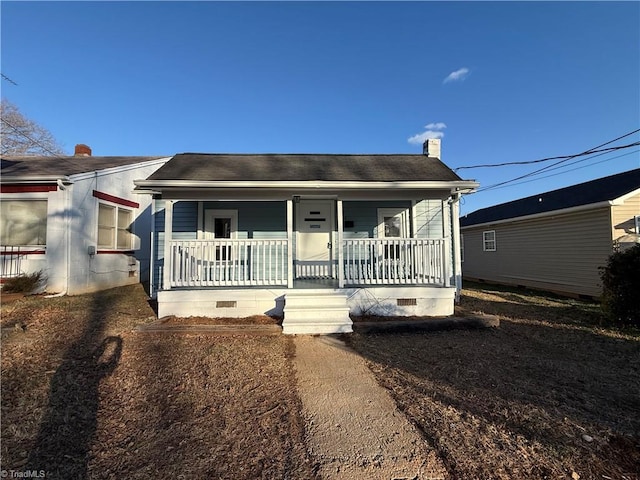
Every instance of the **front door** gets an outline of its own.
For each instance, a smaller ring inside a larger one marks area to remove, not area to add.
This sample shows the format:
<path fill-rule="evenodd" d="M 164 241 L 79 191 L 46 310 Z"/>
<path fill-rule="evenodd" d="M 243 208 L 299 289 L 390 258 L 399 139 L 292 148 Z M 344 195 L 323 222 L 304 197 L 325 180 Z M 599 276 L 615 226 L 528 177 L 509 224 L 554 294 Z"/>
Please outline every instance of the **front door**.
<path fill-rule="evenodd" d="M 334 202 L 330 200 L 302 200 L 297 203 L 296 218 L 296 228 L 297 232 L 296 241 L 295 270 L 296 278 L 307 279 L 333 278 L 332 261 L 332 235 L 334 228 Z"/>

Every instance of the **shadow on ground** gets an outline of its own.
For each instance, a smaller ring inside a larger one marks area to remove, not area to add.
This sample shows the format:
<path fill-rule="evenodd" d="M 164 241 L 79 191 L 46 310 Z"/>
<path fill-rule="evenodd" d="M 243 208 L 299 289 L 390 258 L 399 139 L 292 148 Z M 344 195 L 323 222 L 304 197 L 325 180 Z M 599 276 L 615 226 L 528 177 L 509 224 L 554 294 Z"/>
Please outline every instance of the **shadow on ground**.
<path fill-rule="evenodd" d="M 111 374 L 118 364 L 124 344 L 120 336 L 104 336 L 108 294 L 99 293 L 94 296 L 92 308 L 87 312 L 86 327 L 78 339 L 71 344 L 65 352 L 60 365 L 51 378 L 48 404 L 33 447 L 29 454 L 26 466 L 28 470 L 44 471 L 47 478 L 81 479 L 86 478 L 90 450 L 97 426 L 97 415 L 99 403 L 99 385 L 103 378 Z"/>
<path fill-rule="evenodd" d="M 505 303 L 482 300 L 469 308 L 495 314 L 508 314 L 513 320 L 502 318 L 500 328 L 487 330 L 430 332 L 425 334 L 357 334 L 347 337 L 349 344 L 370 361 L 370 366 L 381 384 L 390 390 L 399 406 L 422 431 L 427 439 L 437 447 L 453 478 L 545 478 L 550 475 L 570 478 L 574 471 L 583 478 L 633 478 L 640 469 L 640 416 L 640 341 L 628 338 L 616 338 L 580 328 L 568 328 L 569 323 L 579 323 L 571 306 L 551 306 L 546 319 L 553 316 L 551 323 L 541 323 L 539 307 L 508 292 L 494 294 Z"/>

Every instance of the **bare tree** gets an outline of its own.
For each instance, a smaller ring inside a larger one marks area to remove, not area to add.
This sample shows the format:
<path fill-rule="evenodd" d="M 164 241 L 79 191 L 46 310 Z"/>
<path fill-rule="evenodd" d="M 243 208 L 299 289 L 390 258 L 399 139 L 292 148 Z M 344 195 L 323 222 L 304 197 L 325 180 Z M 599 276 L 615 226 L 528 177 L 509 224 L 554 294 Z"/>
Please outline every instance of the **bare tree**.
<path fill-rule="evenodd" d="M 57 142 L 50 131 L 33 121 L 24 116 L 17 107 L 6 99 L 2 99 L 0 105 L 0 150 L 2 155 L 11 155 L 34 156 L 40 155 L 47 156 L 64 155 L 63 149 Z"/>

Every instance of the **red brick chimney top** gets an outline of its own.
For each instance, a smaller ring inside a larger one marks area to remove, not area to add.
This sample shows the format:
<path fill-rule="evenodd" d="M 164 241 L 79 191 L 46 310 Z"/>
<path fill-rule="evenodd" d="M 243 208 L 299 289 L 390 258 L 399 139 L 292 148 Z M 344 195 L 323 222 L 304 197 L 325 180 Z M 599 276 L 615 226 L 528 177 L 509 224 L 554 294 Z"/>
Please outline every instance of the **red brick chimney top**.
<path fill-rule="evenodd" d="M 92 151 L 90 147 L 84 144 L 77 144 L 75 147 L 74 156 L 90 156 L 92 155 Z"/>

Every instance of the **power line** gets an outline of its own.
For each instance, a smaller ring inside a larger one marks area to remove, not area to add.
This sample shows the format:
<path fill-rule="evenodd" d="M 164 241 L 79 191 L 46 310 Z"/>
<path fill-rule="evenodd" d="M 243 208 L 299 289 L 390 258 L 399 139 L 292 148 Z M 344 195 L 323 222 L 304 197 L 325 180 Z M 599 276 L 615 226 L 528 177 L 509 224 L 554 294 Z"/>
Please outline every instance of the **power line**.
<path fill-rule="evenodd" d="M 594 153 L 614 151 L 640 145 L 640 142 L 633 143 L 616 147 L 610 147 L 602 149 L 592 150 L 578 154 L 562 156 L 550 157 L 529 161 L 525 161 L 507 162 L 495 164 L 483 164 L 471 166 L 464 166 L 455 168 L 454 171 L 465 169 L 469 169 L 486 168 L 507 166 L 516 165 L 520 165 L 540 163 L 553 160 L 562 159 L 569 159 Z"/>
<path fill-rule="evenodd" d="M 601 160 L 557 173 L 515 183 L 508 185 L 504 185 L 496 187 L 487 187 L 484 189 L 479 189 L 476 193 L 488 190 L 495 190 L 528 183 L 568 173 L 577 170 L 595 165 L 640 152 L 640 149 L 619 155 Z M 560 166 L 549 170 L 555 170 L 567 167 L 584 161 L 591 160 L 606 153 L 607 152 L 580 160 L 566 165 Z"/>
<path fill-rule="evenodd" d="M 640 129 L 631 132 L 599 145 L 592 148 L 582 153 L 570 156 L 552 164 L 533 171 L 515 178 L 491 185 L 484 188 L 480 188 L 477 192 L 485 191 L 497 187 L 515 182 L 522 179 L 537 175 L 542 172 L 549 170 L 572 159 L 580 156 L 592 154 L 602 147 L 636 133 L 640 131 Z M 601 155 L 608 152 L 600 153 Z"/>
<path fill-rule="evenodd" d="M 0 72 L 1 77 L 5 80 L 16 86 L 18 86 L 18 84 L 10 78 L 7 76 L 1 73 Z"/>

